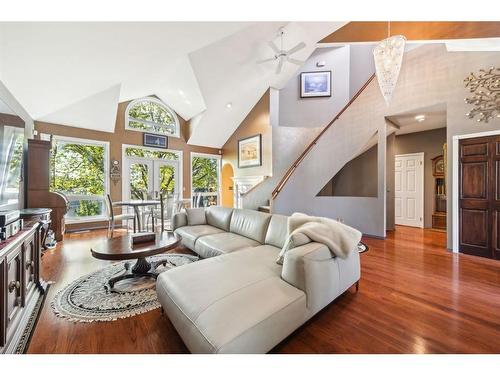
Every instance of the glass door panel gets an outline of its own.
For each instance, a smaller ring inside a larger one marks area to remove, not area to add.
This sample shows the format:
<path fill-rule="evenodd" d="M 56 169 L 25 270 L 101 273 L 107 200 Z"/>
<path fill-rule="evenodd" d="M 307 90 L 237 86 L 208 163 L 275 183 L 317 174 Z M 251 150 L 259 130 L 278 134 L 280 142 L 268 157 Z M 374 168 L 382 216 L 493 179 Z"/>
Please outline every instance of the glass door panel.
<path fill-rule="evenodd" d="M 178 185 L 178 162 L 174 161 L 154 161 L 154 168 L 155 172 L 154 179 L 154 187 L 155 193 L 161 193 L 171 195 L 179 192 Z"/>
<path fill-rule="evenodd" d="M 153 189 L 153 174 L 152 161 L 144 160 L 138 161 L 130 160 L 129 165 L 129 199 L 146 199 L 151 193 Z"/>
<path fill-rule="evenodd" d="M 191 154 L 191 174 L 192 198 L 194 206 L 207 207 L 213 205 L 219 205 L 220 197 L 220 157 L 201 154 Z"/>

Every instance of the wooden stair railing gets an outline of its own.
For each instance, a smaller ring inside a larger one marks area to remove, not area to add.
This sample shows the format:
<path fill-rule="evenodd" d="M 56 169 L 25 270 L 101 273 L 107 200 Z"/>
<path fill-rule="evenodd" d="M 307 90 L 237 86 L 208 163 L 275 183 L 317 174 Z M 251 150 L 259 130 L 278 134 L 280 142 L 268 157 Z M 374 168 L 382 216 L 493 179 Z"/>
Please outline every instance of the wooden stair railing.
<path fill-rule="evenodd" d="M 326 126 L 314 139 L 309 145 L 295 161 L 292 165 L 286 172 L 275 188 L 272 193 L 272 200 L 276 199 L 276 198 L 283 188 L 291 176 L 303 160 L 317 143 L 318 141 L 326 132 L 340 117 L 342 115 L 367 87 L 375 77 L 374 73 L 367 81 L 356 93 L 350 100 L 337 114 Z"/>

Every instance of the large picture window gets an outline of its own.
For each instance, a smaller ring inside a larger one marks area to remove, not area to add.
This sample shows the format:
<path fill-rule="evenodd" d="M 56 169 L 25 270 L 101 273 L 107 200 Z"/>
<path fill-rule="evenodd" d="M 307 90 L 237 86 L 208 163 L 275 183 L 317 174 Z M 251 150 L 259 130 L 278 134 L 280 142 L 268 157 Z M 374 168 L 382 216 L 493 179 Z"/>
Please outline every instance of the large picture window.
<path fill-rule="evenodd" d="M 220 168 L 221 160 L 220 156 L 207 154 L 191 153 L 191 187 L 193 203 L 203 207 L 220 204 Z"/>
<path fill-rule="evenodd" d="M 19 194 L 23 155 L 24 135 L 24 128 L 8 126 L 0 127 L 0 208 L 12 207 L 17 208 Z"/>
<path fill-rule="evenodd" d="M 63 193 L 68 199 L 70 207 L 66 217 L 69 222 L 83 220 L 98 220 L 107 217 L 104 198 L 108 191 L 107 177 L 108 155 L 108 143 L 78 139 L 62 138 L 56 137 L 52 148 L 51 159 L 51 169 L 50 174 L 51 190 Z"/>
<path fill-rule="evenodd" d="M 178 118 L 174 111 L 171 109 L 161 101 L 155 98 L 142 98 L 131 102 L 128 106 L 126 112 L 126 129 L 145 132 L 156 133 L 176 137 L 180 137 L 179 123 Z"/>

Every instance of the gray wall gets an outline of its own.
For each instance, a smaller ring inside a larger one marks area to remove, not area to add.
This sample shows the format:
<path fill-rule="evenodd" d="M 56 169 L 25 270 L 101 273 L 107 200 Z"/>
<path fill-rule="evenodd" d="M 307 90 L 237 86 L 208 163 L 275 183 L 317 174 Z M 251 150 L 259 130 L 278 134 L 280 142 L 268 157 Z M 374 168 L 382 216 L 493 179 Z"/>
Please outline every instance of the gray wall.
<path fill-rule="evenodd" d="M 387 168 L 386 181 L 386 230 L 395 230 L 395 201 L 394 197 L 395 175 L 395 152 L 396 154 L 395 146 L 396 138 L 395 133 L 393 133 L 387 137 L 387 153 L 386 168 Z"/>
<path fill-rule="evenodd" d="M 375 68 L 373 56 L 373 52 L 374 44 L 354 44 L 350 46 L 350 63 L 349 86 L 350 99 L 355 95 L 355 94 L 363 85 L 375 71 Z"/>
<path fill-rule="evenodd" d="M 322 127 L 328 124 L 339 110 L 349 101 L 349 46 L 344 47 L 330 48 L 320 48 L 315 51 L 296 75 L 279 92 L 279 116 L 278 120 L 279 126 L 292 127 Z M 308 98 L 300 98 L 300 73 L 312 71 L 332 71 L 332 97 Z M 326 66 L 317 68 L 316 63 L 320 61 L 325 61 Z"/>
<path fill-rule="evenodd" d="M 432 159 L 443 154 L 443 146 L 446 141 L 446 128 L 441 128 L 428 131 L 408 134 L 396 136 L 395 147 L 395 155 L 422 152 L 424 153 L 424 227 L 428 228 L 432 227 L 432 215 L 434 207 L 434 178 L 432 174 Z"/>
<path fill-rule="evenodd" d="M 378 178 L 377 173 L 377 157 L 378 149 L 376 144 L 350 161 L 332 178 L 318 194 L 317 196 L 338 196 L 361 197 L 377 197 L 378 192 L 377 187 Z"/>
<path fill-rule="evenodd" d="M 403 113 L 416 108 L 422 108 L 446 102 L 447 112 L 447 130 L 448 156 L 447 179 L 451 183 L 453 163 L 452 137 L 455 135 L 497 130 L 500 124 L 500 119 L 494 119 L 487 124 L 468 119 L 465 115 L 472 107 L 463 101 L 470 94 L 464 86 L 464 80 L 469 74 L 491 66 L 498 66 L 500 59 L 500 52 L 448 52 L 443 44 L 429 44 L 411 50 L 404 55 L 402 66 L 395 91 L 389 107 L 384 103 L 376 79 L 372 82 L 356 101 L 324 135 L 316 145 L 311 153 L 303 160 L 273 203 L 276 212 L 288 213 L 304 210 L 310 214 L 337 217 L 344 215 L 346 223 L 354 226 L 366 233 L 381 236 L 385 235 L 385 223 L 387 211 L 385 183 L 386 179 L 385 136 L 381 138 L 380 132 L 385 133 L 385 117 Z M 348 162 L 362 150 L 363 147 L 376 130 L 379 130 L 379 178 L 382 169 L 383 186 L 379 180 L 379 198 L 317 197 L 317 192 Z M 448 223 L 452 222 L 452 200 L 453 186 L 448 182 Z M 448 247 L 452 245 L 452 229 L 448 225 Z"/>

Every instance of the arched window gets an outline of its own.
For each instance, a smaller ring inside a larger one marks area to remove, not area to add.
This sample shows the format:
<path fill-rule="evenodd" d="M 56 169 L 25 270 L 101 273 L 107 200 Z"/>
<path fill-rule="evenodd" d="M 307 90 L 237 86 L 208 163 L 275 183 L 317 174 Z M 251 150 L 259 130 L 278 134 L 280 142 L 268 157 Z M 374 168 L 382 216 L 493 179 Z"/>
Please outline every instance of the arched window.
<path fill-rule="evenodd" d="M 133 100 L 127 107 L 125 115 L 125 128 L 131 130 L 155 133 L 176 137 L 180 136 L 179 122 L 177 116 L 173 110 L 172 110 L 160 100 L 150 97 Z"/>

